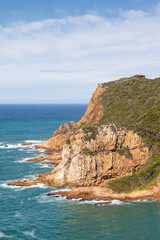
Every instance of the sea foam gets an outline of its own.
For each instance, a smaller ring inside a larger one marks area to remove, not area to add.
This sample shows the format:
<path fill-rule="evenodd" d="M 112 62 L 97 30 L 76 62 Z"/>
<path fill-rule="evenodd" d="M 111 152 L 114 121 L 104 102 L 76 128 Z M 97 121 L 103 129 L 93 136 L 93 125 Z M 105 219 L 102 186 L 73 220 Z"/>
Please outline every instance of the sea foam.
<path fill-rule="evenodd" d="M 0 233 L 0 238 L 4 238 L 2 239 L 7 238 L 13 238 L 13 236 L 5 235 L 1 230 Z"/>
<path fill-rule="evenodd" d="M 1 142 L 0 143 L 0 144 L 4 144 L 0 146 L 0 149 L 9 149 L 22 148 L 22 149 L 27 147 L 28 148 L 33 149 L 34 148 L 36 144 L 40 144 L 44 142 L 45 141 L 37 140 L 28 140 L 24 142 L 30 142 L 33 144 L 31 145 L 23 145 L 24 141 L 23 143 L 10 144 L 10 143 L 7 144 L 6 142 L 5 144 Z"/>
<path fill-rule="evenodd" d="M 35 230 L 31 230 L 33 231 L 24 231 L 23 234 L 27 236 L 32 236 L 30 237 L 36 238 L 35 234 Z"/>
<path fill-rule="evenodd" d="M 12 149 L 25 147 L 20 143 L 16 143 L 18 144 L 7 144 L 0 146 L 1 149 Z"/>
<path fill-rule="evenodd" d="M 21 163 L 28 162 L 26 161 L 33 158 L 22 158 L 24 159 L 13 161 L 16 163 Z"/>

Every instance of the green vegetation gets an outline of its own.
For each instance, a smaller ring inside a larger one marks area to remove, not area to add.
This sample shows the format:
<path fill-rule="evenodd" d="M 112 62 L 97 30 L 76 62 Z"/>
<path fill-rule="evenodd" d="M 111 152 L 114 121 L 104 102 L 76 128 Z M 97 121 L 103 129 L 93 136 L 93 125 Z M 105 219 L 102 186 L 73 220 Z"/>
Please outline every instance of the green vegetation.
<path fill-rule="evenodd" d="M 67 139 L 66 142 L 66 144 L 70 145 L 71 144 L 70 139 Z"/>
<path fill-rule="evenodd" d="M 92 152 L 89 148 L 85 148 L 83 152 L 84 155 L 89 155 L 93 156 L 96 155 L 96 152 Z"/>
<path fill-rule="evenodd" d="M 85 134 L 85 139 L 86 141 L 90 141 L 92 139 L 96 139 L 97 134 L 98 130 L 97 131 L 97 126 L 90 126 L 88 127 L 83 127 L 83 130 Z"/>
<path fill-rule="evenodd" d="M 153 184 L 158 175 L 160 171 L 160 103 L 160 78 L 154 79 L 154 80 L 143 78 L 125 78 L 117 81 L 109 82 L 104 84 L 105 87 L 108 87 L 100 97 L 100 101 L 103 106 L 104 110 L 104 116 L 97 125 L 114 123 L 125 127 L 132 130 L 140 135 L 150 150 L 150 159 L 139 171 L 133 172 L 132 176 L 129 176 L 114 180 L 108 183 L 111 188 L 117 192 L 131 191 L 135 189 L 140 189 L 147 188 Z M 126 149 L 122 149 L 118 151 L 120 155 L 129 155 Z"/>
<path fill-rule="evenodd" d="M 92 151 L 88 148 L 86 147 L 83 152 L 84 155 L 88 155 L 95 156 L 96 155 L 100 152 L 106 152 L 107 155 L 108 153 L 109 152 L 104 149 L 97 149 L 99 150 L 92 152 L 94 151 Z"/>
<path fill-rule="evenodd" d="M 152 167 L 146 168 L 146 169 L 141 171 L 138 173 L 134 172 L 137 170 L 133 171 L 133 172 L 132 176 L 126 176 L 109 182 L 107 185 L 115 191 L 119 193 L 122 192 L 130 192 L 136 189 L 142 190 L 143 189 L 147 189 L 152 185 L 154 185 L 155 181 L 159 174 L 160 170 L 160 157 L 157 162 L 153 163 Z"/>
<path fill-rule="evenodd" d="M 130 152 L 128 147 L 126 148 L 122 148 L 116 151 L 118 152 L 120 156 L 124 156 L 129 159 L 132 160 L 133 160 L 132 154 Z"/>
<path fill-rule="evenodd" d="M 104 124 L 112 123 L 116 123 L 133 129 L 137 131 L 142 132 L 146 130 L 149 130 L 156 133 L 159 133 L 160 121 L 160 78 L 152 80 L 148 79 L 127 78 L 129 79 L 124 79 L 103 84 L 108 87 L 101 97 L 101 102 L 104 108 L 104 116 L 99 123 L 106 123 Z"/>

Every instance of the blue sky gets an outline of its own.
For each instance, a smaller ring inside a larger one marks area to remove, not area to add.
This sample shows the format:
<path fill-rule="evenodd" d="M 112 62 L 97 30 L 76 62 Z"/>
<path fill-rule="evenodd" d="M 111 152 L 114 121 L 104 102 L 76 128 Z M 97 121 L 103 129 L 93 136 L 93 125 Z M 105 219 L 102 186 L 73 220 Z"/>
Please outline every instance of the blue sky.
<path fill-rule="evenodd" d="M 137 73 L 141 73 L 152 78 L 159 77 L 160 57 L 160 1 L 152 0 L 138 0 L 130 1 L 118 0 L 114 1 L 102 0 L 0 0 L 0 103 L 88 103 L 92 93 L 96 89 L 97 83 L 110 81 L 126 76 L 130 76 Z"/>

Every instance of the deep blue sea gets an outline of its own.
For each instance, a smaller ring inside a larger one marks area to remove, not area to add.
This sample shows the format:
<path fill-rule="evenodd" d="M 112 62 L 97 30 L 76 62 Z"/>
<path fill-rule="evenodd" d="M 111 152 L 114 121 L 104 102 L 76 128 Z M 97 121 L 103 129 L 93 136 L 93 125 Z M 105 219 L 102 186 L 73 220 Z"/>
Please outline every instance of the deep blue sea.
<path fill-rule="evenodd" d="M 69 240 L 96 240 L 103 239 L 119 240 L 117 239 L 130 240 L 142 239 L 149 240 L 160 240 L 160 203 L 156 202 L 147 202 L 143 201 L 128 203 L 122 203 L 118 201 L 113 201 L 111 205 L 103 206 L 94 206 L 94 201 L 88 201 L 68 200 L 61 198 L 48 197 L 45 193 L 56 191 L 57 188 L 45 187 L 41 184 L 34 187 L 11 187 L 7 186 L 8 182 L 24 178 L 34 179 L 38 175 L 52 170 L 40 163 L 30 163 L 25 161 L 26 159 L 36 157 L 36 153 L 33 153 L 34 147 L 20 145 L 26 141 L 32 141 L 36 144 L 46 140 L 50 138 L 55 130 L 62 124 L 72 120 L 77 122 L 85 112 L 87 105 L 0 105 L 0 239 L 28 240 L 32 239 L 47 240 L 60 240 L 64 239 Z"/>

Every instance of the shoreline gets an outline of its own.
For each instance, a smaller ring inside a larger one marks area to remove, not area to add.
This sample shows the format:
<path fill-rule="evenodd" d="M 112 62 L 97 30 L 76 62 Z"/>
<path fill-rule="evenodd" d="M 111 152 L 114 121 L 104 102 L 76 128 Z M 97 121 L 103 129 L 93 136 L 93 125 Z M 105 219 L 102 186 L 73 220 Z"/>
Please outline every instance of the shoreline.
<path fill-rule="evenodd" d="M 75 187 L 74 189 L 65 191 L 59 191 L 48 193 L 47 192 L 47 196 L 54 196 L 59 195 L 65 197 L 67 198 L 65 199 L 79 199 L 91 201 L 93 200 L 102 201 L 100 200 L 106 201 L 108 202 L 103 202 L 95 203 L 95 205 L 106 205 L 110 204 L 112 200 L 118 200 L 125 203 L 125 202 L 129 202 L 139 200 L 146 200 L 150 201 L 153 200 L 160 201 L 160 195 L 159 193 L 160 185 L 158 182 L 152 189 L 146 190 L 139 190 L 128 193 L 117 193 L 110 189 L 106 187 L 97 186 L 83 187 Z M 48 172 L 40 175 L 34 180 L 24 179 L 17 181 L 8 183 L 7 185 L 12 186 L 26 186 L 28 187 L 42 183 L 46 186 L 48 186 L 52 187 L 53 186 L 47 184 L 46 179 L 42 177 L 44 177 L 50 174 L 50 172 Z M 60 157 L 60 152 L 54 152 L 54 154 L 52 149 L 47 149 L 48 150 L 44 153 L 49 156 L 46 158 L 41 157 L 37 156 L 36 158 L 25 160 L 28 162 L 42 162 L 42 164 L 48 164 L 44 161 L 49 160 L 53 161 L 52 164 L 56 162 L 56 160 L 58 160 L 57 162 L 61 162 L 60 158 L 55 160 L 57 154 L 58 158 Z M 42 149 L 47 150 L 45 149 L 47 148 L 37 145 L 33 146 L 37 149 Z M 60 187 L 54 185 L 53 187 L 55 187 L 59 188 Z M 33 143 L 29 143 L 28 145 L 33 145 Z M 66 187 L 72 187 L 70 186 L 63 186 Z M 21 144 L 25 146 L 25 143 Z M 50 159 L 46 159 L 48 158 L 52 158 L 52 160 Z"/>
<path fill-rule="evenodd" d="M 155 197 L 153 192 L 148 190 L 136 191 L 129 193 L 114 193 L 110 191 L 110 189 L 98 187 L 80 187 L 67 191 L 60 191 L 46 194 L 49 196 L 54 196 L 59 195 L 67 198 L 68 199 L 79 199 L 91 201 L 94 200 L 102 201 L 100 200 L 107 201 L 118 200 L 122 202 L 129 202 L 139 200 L 149 200 L 149 201 L 153 200 L 160 201 L 160 199 L 159 199 Z M 96 205 L 102 205 L 109 204 L 109 202 L 104 202 L 100 203 L 96 203 Z"/>

